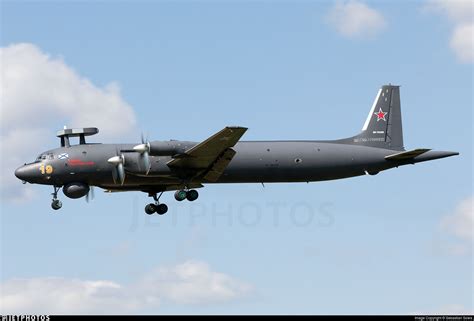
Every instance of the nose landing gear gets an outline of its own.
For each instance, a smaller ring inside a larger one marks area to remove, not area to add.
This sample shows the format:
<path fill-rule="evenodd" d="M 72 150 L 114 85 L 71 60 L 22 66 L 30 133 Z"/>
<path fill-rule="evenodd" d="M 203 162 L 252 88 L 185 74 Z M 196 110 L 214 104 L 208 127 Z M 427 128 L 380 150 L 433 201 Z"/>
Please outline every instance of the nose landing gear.
<path fill-rule="evenodd" d="M 54 192 L 51 194 L 53 197 L 52 201 L 51 206 L 53 210 L 58 210 L 62 208 L 62 203 L 61 201 L 57 199 L 57 194 L 59 190 L 62 187 L 54 186 Z"/>
<path fill-rule="evenodd" d="M 58 210 L 62 208 L 62 202 L 59 200 L 55 199 L 55 201 L 53 198 L 51 206 L 53 210 Z"/>
<path fill-rule="evenodd" d="M 163 193 L 162 191 L 158 197 L 156 193 L 150 195 L 155 201 L 155 203 L 148 204 L 145 208 L 145 213 L 149 215 L 152 215 L 156 213 L 159 215 L 163 215 L 167 213 L 168 211 L 168 207 L 166 204 L 162 203 L 160 205 L 159 200 Z"/>

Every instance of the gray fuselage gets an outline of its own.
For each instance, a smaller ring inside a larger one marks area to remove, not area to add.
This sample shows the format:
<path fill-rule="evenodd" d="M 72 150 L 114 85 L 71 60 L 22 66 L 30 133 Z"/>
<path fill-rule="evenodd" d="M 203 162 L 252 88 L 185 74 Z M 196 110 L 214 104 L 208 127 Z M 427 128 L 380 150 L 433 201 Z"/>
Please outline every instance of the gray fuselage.
<path fill-rule="evenodd" d="M 237 153 L 217 182 L 202 182 L 206 183 L 260 183 L 309 182 L 339 179 L 377 173 L 404 164 L 386 160 L 385 156 L 393 154 L 393 150 L 354 145 L 349 145 L 327 141 L 244 141 L 236 144 L 234 148 Z M 80 182 L 107 189 L 132 190 L 158 190 L 167 185 L 183 184 L 183 180 L 189 179 L 184 172 L 170 168 L 167 164 L 172 158 L 164 156 L 150 156 L 151 169 L 148 175 L 140 174 L 138 155 L 133 153 L 126 154 L 125 168 L 127 175 L 123 185 L 115 182 L 112 173 L 115 167 L 106 161 L 119 151 L 133 148 L 133 144 L 87 144 L 58 148 L 45 152 L 46 158 L 27 165 L 29 171 L 38 173 L 29 181 L 34 183 L 61 186 L 74 182 Z M 53 173 L 42 175 L 40 166 L 52 166 Z M 186 150 L 198 143 L 192 142 L 180 142 Z M 67 159 L 60 159 L 60 154 L 67 154 Z"/>

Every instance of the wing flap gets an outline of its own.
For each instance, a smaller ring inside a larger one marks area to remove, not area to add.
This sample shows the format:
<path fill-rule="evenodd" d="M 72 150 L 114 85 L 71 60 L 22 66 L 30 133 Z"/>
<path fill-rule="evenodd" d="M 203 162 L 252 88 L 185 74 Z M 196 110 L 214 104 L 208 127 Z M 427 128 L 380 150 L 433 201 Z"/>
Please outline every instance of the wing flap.
<path fill-rule="evenodd" d="M 415 150 L 406 151 L 399 153 L 398 153 L 391 155 L 385 157 L 385 159 L 390 160 L 394 160 L 401 161 L 405 160 L 412 159 L 427 152 L 431 150 L 432 149 L 413 149 Z"/>
<path fill-rule="evenodd" d="M 224 129 L 207 139 L 203 142 L 189 149 L 183 154 L 167 163 L 168 166 L 178 168 L 193 169 L 197 170 L 201 169 L 203 170 L 208 168 L 228 149 L 234 146 L 246 132 L 248 128 L 238 127 L 226 127 Z"/>
<path fill-rule="evenodd" d="M 207 173 L 204 175 L 204 179 L 209 181 L 212 182 L 216 182 L 220 177 L 223 173 L 225 169 L 232 160 L 236 153 L 233 149 L 229 148 L 214 162 L 214 163 Z"/>

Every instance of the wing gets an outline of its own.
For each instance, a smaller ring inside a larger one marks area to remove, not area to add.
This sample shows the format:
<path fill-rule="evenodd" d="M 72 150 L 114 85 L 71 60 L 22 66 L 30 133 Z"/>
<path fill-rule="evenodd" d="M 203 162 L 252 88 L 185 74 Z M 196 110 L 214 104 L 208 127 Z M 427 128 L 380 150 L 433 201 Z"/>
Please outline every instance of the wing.
<path fill-rule="evenodd" d="M 247 128 L 239 127 L 227 127 L 222 130 L 201 143 L 191 148 L 185 152 L 167 163 L 169 167 L 173 168 L 190 170 L 207 173 L 205 178 L 212 181 L 217 180 L 232 159 L 236 153 L 232 148 L 241 138 L 247 130 Z"/>
<path fill-rule="evenodd" d="M 385 159 L 390 160 L 396 160 L 401 161 L 405 160 L 412 159 L 429 151 L 431 150 L 429 149 L 416 149 L 414 150 L 406 151 L 399 153 L 390 155 L 385 157 Z"/>

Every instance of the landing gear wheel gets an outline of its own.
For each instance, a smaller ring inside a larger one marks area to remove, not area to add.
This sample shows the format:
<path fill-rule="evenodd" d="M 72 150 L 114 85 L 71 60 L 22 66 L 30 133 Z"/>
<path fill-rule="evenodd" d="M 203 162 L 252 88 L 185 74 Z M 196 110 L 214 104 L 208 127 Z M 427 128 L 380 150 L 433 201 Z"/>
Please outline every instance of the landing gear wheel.
<path fill-rule="evenodd" d="M 58 191 L 59 191 L 61 187 L 59 186 L 54 185 L 53 187 L 54 191 L 51 195 L 53 196 L 52 202 L 51 205 L 52 209 L 56 211 L 62 208 L 62 202 L 59 200 L 57 198 Z"/>
<path fill-rule="evenodd" d="M 145 210 L 146 214 L 151 215 L 153 215 L 157 210 L 157 206 L 154 204 L 148 204 L 145 208 Z"/>
<path fill-rule="evenodd" d="M 160 202 L 159 201 L 164 192 L 162 191 L 158 197 L 157 193 L 149 193 L 149 196 L 154 198 L 155 202 L 154 204 L 148 204 L 145 208 L 145 212 L 149 215 L 156 213 L 160 215 L 165 215 L 168 211 L 168 206 L 165 204 L 160 204 Z"/>
<path fill-rule="evenodd" d="M 51 206 L 53 210 L 58 210 L 62 208 L 62 203 L 61 201 L 56 199 L 57 200 L 53 200 Z"/>
<path fill-rule="evenodd" d="M 188 201 L 192 202 L 198 199 L 199 195 L 199 193 L 195 190 L 190 190 L 186 193 L 186 197 Z"/>
<path fill-rule="evenodd" d="M 163 215 L 167 213 L 168 211 L 168 206 L 165 204 L 158 204 L 160 205 L 156 206 L 156 213 L 160 215 Z"/>
<path fill-rule="evenodd" d="M 182 190 L 178 190 L 180 191 L 176 191 L 174 196 L 176 200 L 180 202 L 183 201 L 187 198 L 187 194 L 186 191 Z"/>

